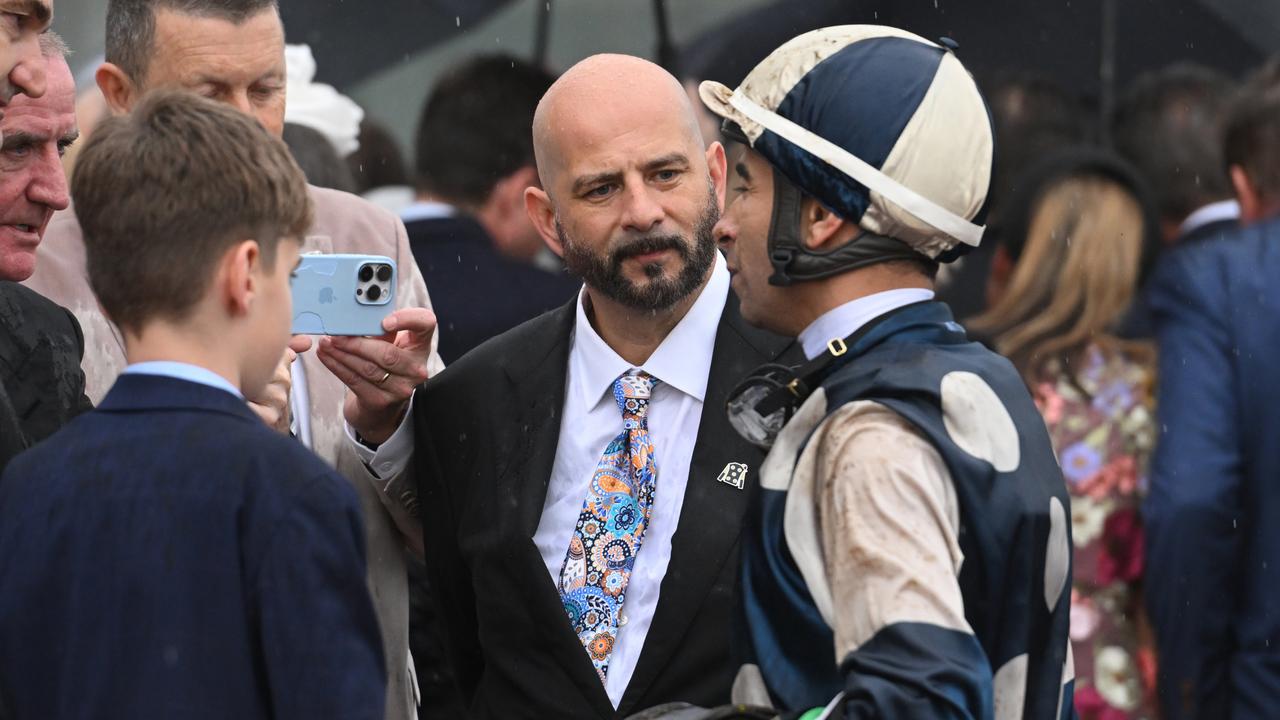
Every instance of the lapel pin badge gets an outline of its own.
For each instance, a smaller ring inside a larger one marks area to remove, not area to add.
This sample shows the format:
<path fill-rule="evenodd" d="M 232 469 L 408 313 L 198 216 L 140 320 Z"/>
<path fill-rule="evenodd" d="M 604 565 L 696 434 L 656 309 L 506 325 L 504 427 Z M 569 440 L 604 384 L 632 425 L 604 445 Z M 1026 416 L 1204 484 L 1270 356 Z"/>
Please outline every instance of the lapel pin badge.
<path fill-rule="evenodd" d="M 718 481 L 732 486 L 740 490 L 744 489 L 749 466 L 745 464 L 736 462 L 729 462 L 718 476 Z"/>

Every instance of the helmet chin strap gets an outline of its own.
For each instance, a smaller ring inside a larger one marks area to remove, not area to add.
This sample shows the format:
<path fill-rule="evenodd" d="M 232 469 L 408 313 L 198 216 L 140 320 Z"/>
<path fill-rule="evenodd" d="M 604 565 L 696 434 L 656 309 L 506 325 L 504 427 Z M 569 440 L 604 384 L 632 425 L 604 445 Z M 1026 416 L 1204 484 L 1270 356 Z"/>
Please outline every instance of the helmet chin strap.
<path fill-rule="evenodd" d="M 820 279 L 880 263 L 905 260 L 929 260 L 904 242 L 864 230 L 853 240 L 833 250 L 822 252 L 812 251 L 805 247 L 802 240 L 802 211 L 805 194 L 776 168 L 773 168 L 774 203 L 767 245 L 770 261 L 774 271 L 768 280 L 771 285 L 785 287 L 797 282 Z"/>

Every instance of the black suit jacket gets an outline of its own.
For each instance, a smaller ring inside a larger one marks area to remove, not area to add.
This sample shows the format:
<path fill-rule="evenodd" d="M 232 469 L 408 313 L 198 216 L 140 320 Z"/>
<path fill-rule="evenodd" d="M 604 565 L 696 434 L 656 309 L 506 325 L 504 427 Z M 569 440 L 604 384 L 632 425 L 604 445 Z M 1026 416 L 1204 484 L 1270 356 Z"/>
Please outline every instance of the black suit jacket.
<path fill-rule="evenodd" d="M 413 254 L 430 292 L 441 330 L 438 352 L 446 364 L 450 364 L 483 342 L 561 305 L 575 295 L 582 284 L 563 271 L 554 273 L 512 260 L 498 253 L 484 228 L 469 215 L 411 221 L 406 227 Z"/>
<path fill-rule="evenodd" d="M 730 619 L 735 602 L 740 526 L 749 493 L 717 480 L 728 462 L 748 463 L 750 480 L 757 474 L 763 453 L 736 435 L 726 419 L 725 404 L 731 389 L 759 365 L 776 360 L 793 343 L 746 326 L 731 293 L 717 332 L 707 392 L 680 520 L 672 542 L 672 555 L 646 642 L 619 708 L 616 712 L 564 612 L 558 592 L 532 539 L 541 515 L 558 440 L 575 307 L 572 302 L 487 343 L 428 382 L 415 401 L 416 453 L 428 569 L 450 660 L 473 718 L 616 718 L 665 702 L 682 701 L 711 706 L 727 703 L 734 670 L 730 657 Z"/>
<path fill-rule="evenodd" d="M 31 290 L 12 282 L 0 282 L 0 472 L 15 455 L 52 434 L 72 418 L 92 407 L 85 393 L 85 379 L 81 367 L 85 341 L 78 323 L 70 312 Z"/>

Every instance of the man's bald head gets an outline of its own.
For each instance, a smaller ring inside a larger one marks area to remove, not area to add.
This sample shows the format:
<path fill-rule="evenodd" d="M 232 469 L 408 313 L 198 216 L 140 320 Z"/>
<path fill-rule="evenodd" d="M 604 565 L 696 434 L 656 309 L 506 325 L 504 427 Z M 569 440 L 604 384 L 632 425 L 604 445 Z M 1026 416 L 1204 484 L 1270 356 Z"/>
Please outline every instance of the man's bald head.
<path fill-rule="evenodd" d="M 636 125 L 665 119 L 683 126 L 691 147 L 703 148 L 702 136 L 693 106 L 679 81 L 660 66 L 638 57 L 615 54 L 601 54 L 586 58 L 563 73 L 542 98 L 535 113 L 533 127 L 535 156 L 540 177 L 545 188 L 551 189 L 555 177 L 564 166 L 564 139 L 572 139 L 574 145 L 619 142 Z"/>

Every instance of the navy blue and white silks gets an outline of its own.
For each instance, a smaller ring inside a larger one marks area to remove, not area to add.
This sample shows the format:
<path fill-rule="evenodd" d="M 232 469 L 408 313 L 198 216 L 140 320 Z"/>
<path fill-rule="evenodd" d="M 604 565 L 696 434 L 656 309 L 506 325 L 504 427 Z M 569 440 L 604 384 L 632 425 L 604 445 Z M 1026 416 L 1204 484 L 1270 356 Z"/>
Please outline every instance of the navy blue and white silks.
<path fill-rule="evenodd" d="M 844 697 L 831 717 L 1034 718 L 1047 720 L 1072 717 L 1073 668 L 1069 650 L 1070 525 L 1067 492 L 1043 422 L 1018 374 L 1006 360 L 969 341 L 941 302 L 913 304 L 879 317 L 856 334 L 778 436 L 761 471 L 760 489 L 744 532 L 740 608 L 743 666 L 735 686 L 735 700 L 767 701 L 783 711 L 804 711 Z M 835 598 L 829 585 L 816 505 L 823 488 L 847 478 L 814 476 L 815 436 L 842 419 L 841 408 L 870 400 L 900 417 L 942 457 L 959 513 L 953 539 L 963 554 L 957 577 L 963 617 L 917 609 L 911 621 L 884 623 L 857 646 L 842 646 L 834 629 L 840 616 L 895 616 L 871 606 L 893 599 L 865 594 Z"/>

